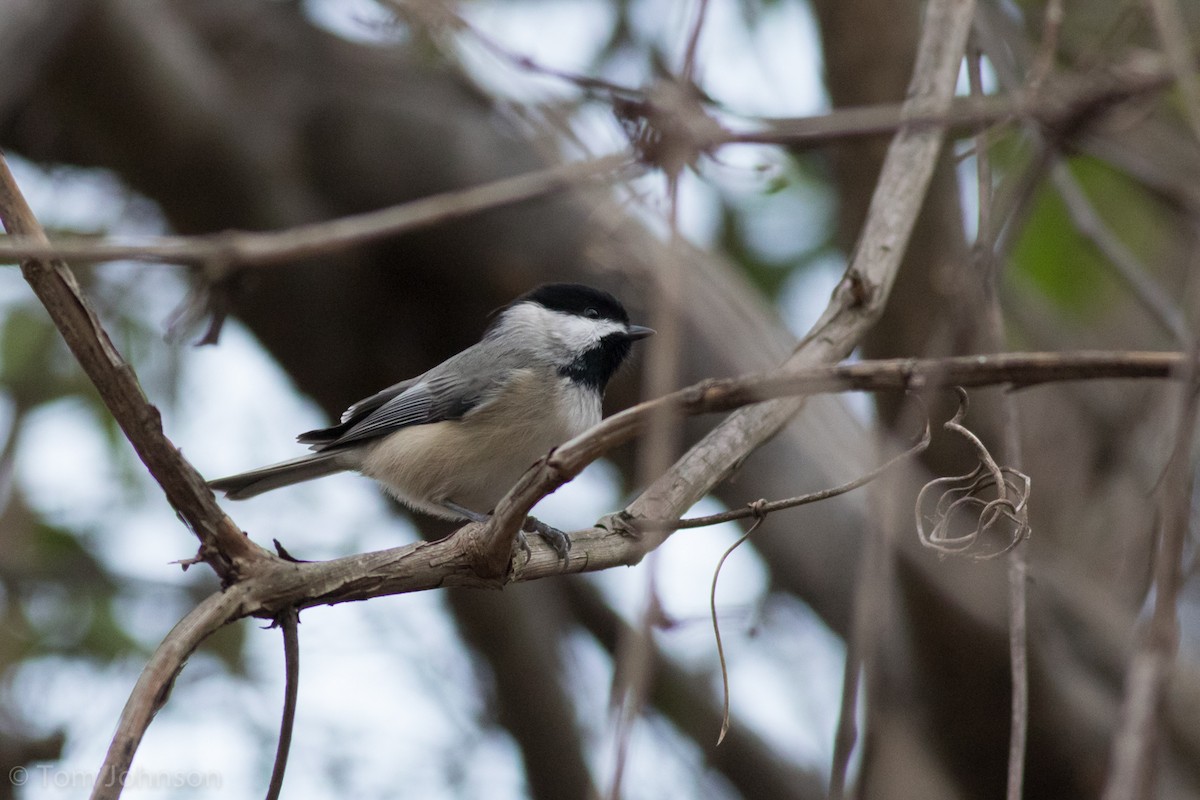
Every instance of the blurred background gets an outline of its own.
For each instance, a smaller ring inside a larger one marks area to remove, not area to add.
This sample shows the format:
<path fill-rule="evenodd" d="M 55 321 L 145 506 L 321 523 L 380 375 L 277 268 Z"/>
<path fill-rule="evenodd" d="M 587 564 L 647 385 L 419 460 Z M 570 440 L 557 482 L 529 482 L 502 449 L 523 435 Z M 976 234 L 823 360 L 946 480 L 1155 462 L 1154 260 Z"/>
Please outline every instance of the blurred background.
<path fill-rule="evenodd" d="M 742 533 L 736 525 L 681 532 L 639 567 L 483 591 L 429 592 L 303 612 L 300 698 L 285 797 L 582 798 L 610 791 L 616 753 L 609 705 L 626 628 L 644 617 L 652 571 L 657 592 L 653 682 L 631 737 L 622 797 L 821 798 L 827 782 L 864 542 L 887 533 L 895 547 L 868 661 L 853 776 L 862 797 L 1001 798 L 1010 727 L 1005 562 L 939 558 L 918 546 L 910 511 L 857 494 L 773 516 L 726 564 L 716 598 L 731 676 L 733 731 L 719 749 L 720 677 L 708 614 L 709 582 L 720 553 Z M 307 0 L 0 0 L 0 142 L 41 222 L 55 235 L 197 234 L 230 229 L 271 230 L 346 215 L 628 146 L 609 98 L 549 72 L 585 74 L 637 89 L 679 71 L 697 4 L 673 0 Z M 667 251 L 667 201 L 659 175 L 611 186 L 579 188 L 306 262 L 223 273 L 127 262 L 78 267 L 79 278 L 185 455 L 209 478 L 297 455 L 296 433 L 326 424 L 351 402 L 427 368 L 479 338 L 490 311 L 543 280 L 580 280 L 613 290 L 641 323 Z M 147 656 L 181 615 L 218 585 L 208 569 L 178 570 L 196 548 L 88 385 L 15 268 L 0 271 L 0 721 L 0 797 L 81 797 L 89 791 L 124 702 Z M 1030 608 L 1031 708 L 1026 797 L 1098 796 L 1136 624 L 1149 596 L 1155 485 L 1174 436 L 1173 395 L 1165 386 L 1124 381 L 1020 391 L 1024 469 L 1033 477 Z M 1191 344 L 1200 154 L 1178 94 L 1142 97 L 1053 140 L 1030 124 L 1000 127 L 990 141 L 997 193 L 1027 185 L 1005 234 L 1000 291 L 1010 349 L 1178 349 Z M 683 382 L 770 368 L 820 314 L 854 247 L 888 140 L 880 135 L 815 147 L 725 146 L 681 176 L 680 209 L 687 275 Z M 727 126 L 904 99 L 922 17 L 917 0 L 711 0 L 692 77 Z M 270 774 L 283 691 L 280 634 L 246 620 L 224 629 L 193 656 L 137 755 L 126 796 L 261 796 Z M 859 349 L 865 358 L 977 352 L 984 313 L 971 253 L 978 211 L 973 141 L 962 137 L 944 152 L 887 313 Z M 1013 89 L 1037 74 L 1088 76 L 1162 45 L 1142 3 L 1074 0 L 1047 26 L 1042 2 L 982 1 L 977 16 L 985 91 Z M 696 512 L 799 494 L 852 479 L 877 461 L 870 429 L 907 435 L 897 402 L 851 397 L 818 400 Z M 234 519 L 262 545 L 277 537 L 296 558 L 323 559 L 443 535 L 450 528 L 400 513 L 365 479 L 343 475 L 227 506 Z M 1183 597 L 1183 646 L 1163 720 L 1159 797 L 1200 797 L 1200 678 L 1196 671 L 1194 585 Z M 635 489 L 631 449 L 598 463 L 538 507 L 538 516 L 567 530 L 624 506 Z M 961 473 L 966 454 L 940 438 L 906 479 Z M 609 412 L 639 398 L 640 359 L 610 389 Z M 972 429 L 996 441 L 995 393 L 978 392 Z M 193 347 L 213 314 L 229 314 L 216 346 Z M 1186 5 L 1189 42 L 1199 42 L 1195 7 Z M 689 423 L 689 440 L 714 423 Z"/>

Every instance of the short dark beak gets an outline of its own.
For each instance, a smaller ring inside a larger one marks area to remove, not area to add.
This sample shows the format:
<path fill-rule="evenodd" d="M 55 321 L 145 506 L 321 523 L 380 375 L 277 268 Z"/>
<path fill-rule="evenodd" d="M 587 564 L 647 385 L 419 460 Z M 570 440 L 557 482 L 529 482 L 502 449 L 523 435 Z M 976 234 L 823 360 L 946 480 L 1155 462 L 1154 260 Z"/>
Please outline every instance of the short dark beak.
<path fill-rule="evenodd" d="M 629 340 L 639 340 L 655 334 L 655 330 L 648 327 L 634 325 L 630 325 L 627 330 L 626 335 Z"/>

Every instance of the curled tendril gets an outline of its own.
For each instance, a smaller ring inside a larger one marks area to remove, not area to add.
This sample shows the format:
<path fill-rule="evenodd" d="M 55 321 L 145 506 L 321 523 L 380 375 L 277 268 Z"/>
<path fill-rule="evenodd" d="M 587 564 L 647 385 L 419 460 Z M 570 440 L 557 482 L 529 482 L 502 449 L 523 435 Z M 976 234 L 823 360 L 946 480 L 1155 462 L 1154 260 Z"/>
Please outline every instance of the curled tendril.
<path fill-rule="evenodd" d="M 928 482 L 918 494 L 915 505 L 916 528 L 922 544 L 943 554 L 968 554 L 977 559 L 993 558 L 1007 552 L 1030 534 L 1027 504 L 1032 482 L 1029 476 L 1015 469 L 998 465 L 980 439 L 962 424 L 968 405 L 966 391 L 960 387 L 955 389 L 959 397 L 959 407 L 954 417 L 942 427 L 965 438 L 975 450 L 980 462 L 973 471 L 964 475 L 936 478 Z M 994 539 L 1001 531 L 1007 537 L 1006 545 L 997 550 L 971 552 L 976 546 Z M 931 497 L 937 497 L 932 509 L 928 509 Z"/>

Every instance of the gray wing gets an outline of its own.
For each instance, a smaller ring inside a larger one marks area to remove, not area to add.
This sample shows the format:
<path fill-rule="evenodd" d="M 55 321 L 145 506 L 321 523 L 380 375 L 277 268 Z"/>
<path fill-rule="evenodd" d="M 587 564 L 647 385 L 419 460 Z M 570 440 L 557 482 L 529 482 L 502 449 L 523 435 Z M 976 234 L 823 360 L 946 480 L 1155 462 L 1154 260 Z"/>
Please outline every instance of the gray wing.
<path fill-rule="evenodd" d="M 490 386 L 474 381 L 464 381 L 451 376 L 439 376 L 419 382 L 371 412 L 348 428 L 337 440 L 338 445 L 382 436 L 404 427 L 460 418 L 481 403 Z"/>
<path fill-rule="evenodd" d="M 397 384 L 351 406 L 344 415 L 339 425 L 302 434 L 297 440 L 311 444 L 314 450 L 336 449 L 355 442 L 384 436 L 404 427 L 460 418 L 486 402 L 497 393 L 511 373 L 504 354 L 489 355 L 476 346 L 453 357 L 422 376 Z"/>
<path fill-rule="evenodd" d="M 369 413 L 402 393 L 420 381 L 423 375 L 416 378 L 411 378 L 393 385 L 350 406 L 341 416 L 340 422 L 345 423 L 355 419 L 361 419 Z"/>

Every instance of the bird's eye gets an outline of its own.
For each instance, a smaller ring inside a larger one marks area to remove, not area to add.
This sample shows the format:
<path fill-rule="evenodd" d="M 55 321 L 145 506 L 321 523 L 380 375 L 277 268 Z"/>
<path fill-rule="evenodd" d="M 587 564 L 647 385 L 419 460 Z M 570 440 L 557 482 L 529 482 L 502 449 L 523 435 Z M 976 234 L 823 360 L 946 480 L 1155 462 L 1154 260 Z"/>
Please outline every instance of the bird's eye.
<path fill-rule="evenodd" d="M 600 315 L 597 309 L 593 308 L 588 308 L 582 313 L 586 318 L 593 319 L 598 319 Z"/>

